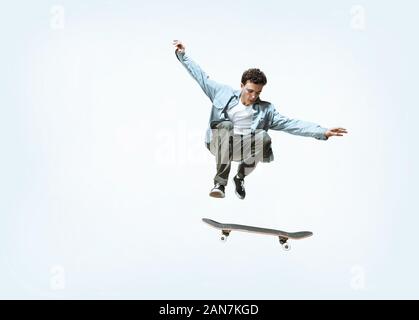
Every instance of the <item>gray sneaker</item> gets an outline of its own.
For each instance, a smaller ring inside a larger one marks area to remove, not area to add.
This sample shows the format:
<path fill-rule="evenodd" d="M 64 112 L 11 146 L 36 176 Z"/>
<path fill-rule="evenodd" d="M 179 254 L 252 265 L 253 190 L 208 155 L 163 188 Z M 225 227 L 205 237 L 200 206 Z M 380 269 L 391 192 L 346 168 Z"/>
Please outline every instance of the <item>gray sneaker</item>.
<path fill-rule="evenodd" d="M 219 198 L 224 198 L 225 196 L 225 186 L 218 183 L 216 183 L 211 191 L 209 195 L 212 197 Z"/>

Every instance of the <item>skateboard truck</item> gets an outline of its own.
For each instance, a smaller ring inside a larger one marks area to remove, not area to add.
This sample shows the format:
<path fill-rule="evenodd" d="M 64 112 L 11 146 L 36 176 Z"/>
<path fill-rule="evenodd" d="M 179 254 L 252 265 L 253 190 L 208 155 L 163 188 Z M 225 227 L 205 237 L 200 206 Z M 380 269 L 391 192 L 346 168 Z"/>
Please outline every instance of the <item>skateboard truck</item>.
<path fill-rule="evenodd" d="M 231 231 L 232 230 L 222 230 L 222 234 L 220 240 L 225 243 L 227 241 L 227 237 L 228 237 Z"/>

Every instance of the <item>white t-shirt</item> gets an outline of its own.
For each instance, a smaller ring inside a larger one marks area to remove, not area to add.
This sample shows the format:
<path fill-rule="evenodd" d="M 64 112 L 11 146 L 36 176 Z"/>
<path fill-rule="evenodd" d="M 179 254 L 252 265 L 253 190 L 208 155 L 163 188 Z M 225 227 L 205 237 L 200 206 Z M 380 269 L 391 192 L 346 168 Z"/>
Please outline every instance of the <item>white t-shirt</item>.
<path fill-rule="evenodd" d="M 239 101 L 238 105 L 234 106 L 234 107 L 227 111 L 227 113 L 234 126 L 234 134 L 238 134 L 243 135 L 250 134 L 250 130 L 252 122 L 253 114 L 253 110 L 252 105 L 248 106 L 243 105 L 241 101 Z"/>

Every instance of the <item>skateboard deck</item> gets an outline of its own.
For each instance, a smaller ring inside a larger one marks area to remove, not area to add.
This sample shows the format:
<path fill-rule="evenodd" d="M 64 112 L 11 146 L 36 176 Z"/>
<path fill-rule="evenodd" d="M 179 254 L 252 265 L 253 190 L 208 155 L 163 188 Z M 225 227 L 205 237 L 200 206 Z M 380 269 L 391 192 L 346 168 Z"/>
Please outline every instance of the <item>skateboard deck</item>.
<path fill-rule="evenodd" d="M 290 250 L 290 246 L 287 239 L 297 240 L 309 237 L 313 235 L 313 233 L 309 231 L 289 232 L 273 229 L 264 228 L 245 225 L 235 224 L 228 224 L 220 223 L 211 219 L 203 218 L 202 220 L 209 225 L 217 229 L 221 230 L 222 234 L 221 237 L 221 241 L 225 242 L 231 231 L 238 231 L 255 233 L 275 236 L 279 236 L 279 241 L 282 246 L 285 250 Z"/>

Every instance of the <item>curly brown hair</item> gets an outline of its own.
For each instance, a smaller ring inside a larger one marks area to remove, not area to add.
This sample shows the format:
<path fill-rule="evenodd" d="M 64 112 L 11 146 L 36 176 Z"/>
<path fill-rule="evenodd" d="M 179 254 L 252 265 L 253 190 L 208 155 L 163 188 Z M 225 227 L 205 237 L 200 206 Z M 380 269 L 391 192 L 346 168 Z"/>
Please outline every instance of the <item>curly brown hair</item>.
<path fill-rule="evenodd" d="M 241 80 L 242 84 L 246 84 L 247 81 L 250 81 L 252 83 L 257 84 L 266 85 L 267 81 L 267 79 L 264 73 L 259 69 L 255 68 L 253 68 L 246 70 L 243 74 Z"/>

